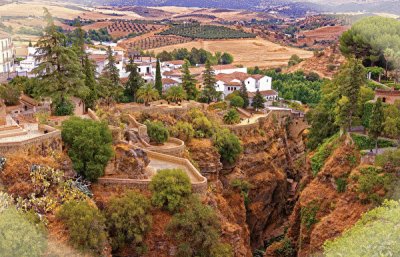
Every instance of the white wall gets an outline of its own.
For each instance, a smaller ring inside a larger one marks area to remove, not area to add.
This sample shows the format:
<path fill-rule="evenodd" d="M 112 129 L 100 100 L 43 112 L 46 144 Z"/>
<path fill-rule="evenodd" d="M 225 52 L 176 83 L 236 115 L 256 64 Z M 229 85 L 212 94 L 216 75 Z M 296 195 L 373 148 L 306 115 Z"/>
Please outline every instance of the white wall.
<path fill-rule="evenodd" d="M 247 73 L 247 68 L 245 67 L 241 68 L 237 68 L 227 69 L 215 69 L 215 73 L 216 75 L 221 74 L 231 74 L 235 72 L 240 72 Z"/>

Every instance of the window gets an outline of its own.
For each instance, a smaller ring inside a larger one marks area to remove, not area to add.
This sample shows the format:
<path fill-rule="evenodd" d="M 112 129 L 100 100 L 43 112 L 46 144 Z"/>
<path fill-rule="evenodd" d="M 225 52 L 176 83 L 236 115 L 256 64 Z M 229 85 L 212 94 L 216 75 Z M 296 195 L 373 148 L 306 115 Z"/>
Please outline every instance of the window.
<path fill-rule="evenodd" d="M 386 97 L 383 97 L 382 102 L 385 103 L 386 103 Z"/>

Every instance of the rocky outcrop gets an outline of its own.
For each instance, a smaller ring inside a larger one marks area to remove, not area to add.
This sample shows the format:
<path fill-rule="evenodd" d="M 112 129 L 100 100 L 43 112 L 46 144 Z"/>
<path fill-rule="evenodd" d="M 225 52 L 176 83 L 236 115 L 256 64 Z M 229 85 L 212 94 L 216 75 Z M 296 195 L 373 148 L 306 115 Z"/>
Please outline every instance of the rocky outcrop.
<path fill-rule="evenodd" d="M 122 175 L 131 179 L 145 179 L 149 178 L 146 168 L 150 161 L 147 156 L 147 155 L 142 149 L 134 147 L 128 144 L 118 144 L 115 148 L 115 156 L 108 164 L 105 171 L 105 176 Z"/>
<path fill-rule="evenodd" d="M 205 139 L 203 140 L 192 140 L 187 146 L 190 154 L 190 158 L 197 166 L 202 175 L 203 175 L 210 181 L 215 181 L 219 178 L 219 173 L 223 166 L 220 160 L 220 155 L 215 147 L 214 148 L 210 140 Z"/>

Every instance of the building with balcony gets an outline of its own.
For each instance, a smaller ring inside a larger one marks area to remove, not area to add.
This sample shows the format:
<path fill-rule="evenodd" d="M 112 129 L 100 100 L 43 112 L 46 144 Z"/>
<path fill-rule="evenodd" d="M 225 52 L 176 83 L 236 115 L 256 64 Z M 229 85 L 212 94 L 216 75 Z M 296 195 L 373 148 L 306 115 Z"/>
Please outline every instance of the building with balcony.
<path fill-rule="evenodd" d="M 5 33 L 0 33 L 0 73 L 4 73 L 13 72 L 14 70 L 14 63 L 15 51 L 11 36 Z"/>

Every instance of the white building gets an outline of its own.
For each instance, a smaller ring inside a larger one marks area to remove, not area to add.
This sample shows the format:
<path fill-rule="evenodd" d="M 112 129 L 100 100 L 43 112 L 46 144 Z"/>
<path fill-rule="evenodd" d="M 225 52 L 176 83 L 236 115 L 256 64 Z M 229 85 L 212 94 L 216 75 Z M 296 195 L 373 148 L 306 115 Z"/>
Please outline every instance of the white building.
<path fill-rule="evenodd" d="M 37 59 L 37 57 L 40 55 L 37 53 L 37 49 L 39 48 L 33 47 L 28 47 L 28 52 L 25 60 L 20 61 L 20 63 L 18 67 L 16 67 L 16 71 L 19 72 L 25 72 L 30 73 L 36 68 L 37 68 L 40 63 Z"/>
<path fill-rule="evenodd" d="M 261 92 L 272 90 L 272 78 L 267 76 L 259 75 L 250 75 L 246 73 L 240 72 L 234 72 L 230 74 L 225 74 L 219 73 L 221 74 L 216 75 L 216 88 L 218 92 L 222 92 L 225 97 L 235 91 L 240 90 L 242 86 L 246 86 L 246 88 L 249 93 L 255 93 L 257 90 Z"/>
<path fill-rule="evenodd" d="M 217 65 L 212 67 L 213 68 L 216 75 L 221 74 L 231 74 L 237 72 L 243 73 L 247 73 L 247 67 L 238 67 L 234 65 Z"/>
<path fill-rule="evenodd" d="M 4 73 L 7 72 L 13 72 L 14 70 L 14 63 L 15 51 L 11 36 L 5 33 L 0 33 L 0 72 Z"/>

